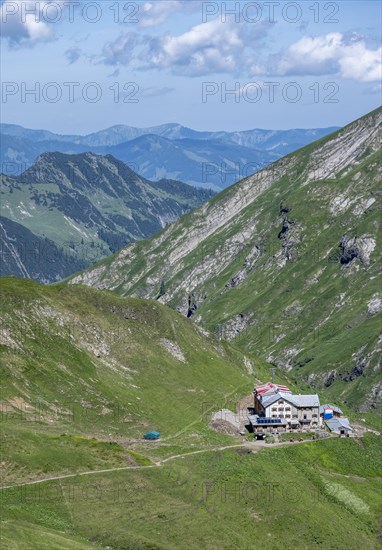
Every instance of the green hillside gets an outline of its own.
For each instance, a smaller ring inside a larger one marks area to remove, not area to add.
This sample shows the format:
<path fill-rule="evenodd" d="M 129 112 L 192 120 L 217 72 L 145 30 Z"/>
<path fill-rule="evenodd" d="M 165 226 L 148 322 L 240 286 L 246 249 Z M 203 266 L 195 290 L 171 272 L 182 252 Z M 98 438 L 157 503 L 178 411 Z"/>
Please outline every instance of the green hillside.
<path fill-rule="evenodd" d="M 156 301 L 120 297 L 114 293 L 81 286 L 56 285 L 49 288 L 27 280 L 4 278 L 0 280 L 2 409 L 1 436 L 2 511 L 1 544 L 5 549 L 20 550 L 100 548 L 104 550 L 149 549 L 176 550 L 186 542 L 192 548 L 224 549 L 241 548 L 249 550 L 259 543 L 266 549 L 355 548 L 378 549 L 380 537 L 381 437 L 370 433 L 359 439 L 311 441 L 264 449 L 238 435 L 225 435 L 210 428 L 210 413 L 225 407 L 235 411 L 238 401 L 251 392 L 254 382 L 269 380 L 269 366 L 199 328 L 192 321 Z M 141 435 L 152 428 L 161 431 L 160 442 L 145 442 Z M 368 424 L 378 426 L 378 417 L 368 414 Z M 278 370 L 278 380 L 290 383 Z"/>
<path fill-rule="evenodd" d="M 44 283 L 54 282 L 90 265 L 127 244 L 152 235 L 176 219 L 182 214 L 200 205 L 213 195 L 213 191 L 197 189 L 181 182 L 167 179 L 152 182 L 138 175 L 122 162 L 110 155 L 104 156 L 88 153 L 77 154 L 45 153 L 37 158 L 36 162 L 19 176 L 13 177 L 1 175 L 0 185 L 3 249 L 0 261 L 0 274 L 31 278 Z"/>
<path fill-rule="evenodd" d="M 35 479 L 49 473 L 69 472 L 125 465 L 141 459 L 133 453 L 137 444 L 141 452 L 143 433 L 151 429 L 159 430 L 169 446 L 161 448 L 162 455 L 171 454 L 175 448 L 206 445 L 232 440 L 208 429 L 209 413 L 235 403 L 252 391 L 254 381 L 268 377 L 268 367 L 260 361 L 250 360 L 253 373 L 249 374 L 243 355 L 228 345 L 218 343 L 214 337 L 200 331 L 188 320 L 159 303 L 131 298 L 121 298 L 110 292 L 99 292 L 89 288 L 60 286 L 44 287 L 30 281 L 3 278 L 0 285 L 1 306 L 1 328 L 2 426 L 5 431 L 3 450 L 9 462 L 5 474 L 10 481 Z M 127 448 L 119 446 L 122 440 Z"/>
<path fill-rule="evenodd" d="M 154 298 L 161 294 L 160 300 L 241 349 L 280 367 L 301 387 L 314 388 L 327 398 L 365 412 L 380 406 L 382 394 L 381 375 L 382 302 L 381 281 L 381 160 L 380 139 L 382 110 L 378 109 L 342 129 L 284 158 L 257 174 L 245 179 L 216 196 L 197 210 L 184 216 L 157 236 L 131 246 L 72 279 L 76 283 L 111 289 L 120 294 Z"/>

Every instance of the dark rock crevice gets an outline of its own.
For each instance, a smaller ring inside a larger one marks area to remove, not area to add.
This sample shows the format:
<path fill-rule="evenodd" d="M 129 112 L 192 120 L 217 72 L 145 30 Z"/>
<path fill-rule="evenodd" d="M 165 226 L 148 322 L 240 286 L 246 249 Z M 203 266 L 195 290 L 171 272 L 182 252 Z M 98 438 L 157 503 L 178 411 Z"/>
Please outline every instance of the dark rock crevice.
<path fill-rule="evenodd" d="M 294 222 L 290 220 L 285 216 L 284 218 L 283 216 L 283 222 L 282 227 L 279 233 L 278 234 L 278 239 L 283 239 L 286 233 L 288 233 L 290 229 L 294 224 Z"/>
<path fill-rule="evenodd" d="M 279 215 L 282 221 L 282 226 L 278 234 L 278 238 L 281 242 L 282 249 L 282 253 L 283 257 L 287 260 L 291 260 L 296 259 L 296 248 L 301 242 L 301 229 L 297 223 L 288 216 L 289 212 L 293 209 L 290 206 L 280 205 Z"/>
<path fill-rule="evenodd" d="M 354 366 L 354 368 L 350 372 L 340 373 L 336 371 L 331 371 L 327 376 L 324 382 L 324 387 L 330 387 L 338 378 L 345 382 L 351 382 L 355 380 L 359 377 L 363 375 L 365 370 L 368 366 L 366 362 L 361 362 Z"/>
<path fill-rule="evenodd" d="M 367 365 L 363 363 L 359 363 L 361 364 L 355 366 L 349 374 L 349 372 L 342 375 L 342 380 L 346 382 L 350 382 L 363 375 L 363 373 Z"/>
<path fill-rule="evenodd" d="M 333 384 L 338 377 L 338 373 L 335 371 L 331 371 L 327 376 L 324 382 L 324 386 L 328 388 L 329 387 Z"/>
<path fill-rule="evenodd" d="M 339 244 L 339 252 L 336 259 L 338 260 L 341 265 L 346 266 L 350 264 L 357 258 L 363 265 L 367 267 L 369 263 L 369 257 L 375 246 L 375 242 L 373 238 L 367 235 L 360 237 L 355 236 L 351 237 L 344 235 Z"/>
<path fill-rule="evenodd" d="M 341 240 L 339 246 L 340 249 L 339 260 L 342 265 L 347 265 L 353 260 L 357 258 L 361 259 L 360 256 L 360 251 L 357 245 L 357 238 L 355 237 L 352 239 L 345 235 Z"/>
<path fill-rule="evenodd" d="M 188 305 L 187 318 L 188 318 L 192 317 L 195 313 L 198 307 L 198 304 L 196 303 L 194 294 L 192 294 L 188 296 Z"/>

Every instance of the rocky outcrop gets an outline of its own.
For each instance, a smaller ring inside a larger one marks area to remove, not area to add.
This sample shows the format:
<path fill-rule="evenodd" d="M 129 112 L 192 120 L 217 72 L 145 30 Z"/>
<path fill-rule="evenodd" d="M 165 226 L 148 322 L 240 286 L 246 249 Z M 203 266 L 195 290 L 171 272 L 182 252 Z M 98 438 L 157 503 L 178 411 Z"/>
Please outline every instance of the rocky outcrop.
<path fill-rule="evenodd" d="M 366 367 L 366 363 L 360 363 L 354 367 L 350 373 L 346 373 L 341 376 L 342 380 L 346 382 L 350 382 L 362 375 Z"/>
<path fill-rule="evenodd" d="M 179 361 L 185 364 L 186 360 L 186 359 L 184 354 L 179 345 L 165 338 L 161 338 L 160 341 L 161 345 L 175 358 Z"/>
<path fill-rule="evenodd" d="M 233 277 L 231 279 L 225 286 L 227 287 L 225 288 L 232 288 L 236 287 L 239 283 L 243 282 L 247 277 L 248 276 L 246 271 L 247 270 L 243 269 L 240 271 Z"/>
<path fill-rule="evenodd" d="M 329 372 L 324 379 L 324 386 L 329 387 L 338 379 L 348 383 L 353 383 L 359 378 L 365 376 L 370 376 L 374 373 L 370 372 L 378 373 L 381 369 L 382 336 L 381 334 L 374 347 L 367 352 L 366 351 L 366 344 L 362 346 L 359 350 L 352 355 L 353 362 L 353 366 L 350 370 L 334 369 Z M 381 384 L 377 384 L 372 392 L 367 395 L 365 403 L 360 410 L 366 411 L 376 406 L 382 394 L 379 390 L 381 389 Z"/>
<path fill-rule="evenodd" d="M 339 262 L 343 265 L 349 265 L 353 260 L 358 259 L 363 265 L 368 266 L 370 261 L 370 256 L 376 245 L 375 239 L 371 236 L 366 235 L 358 238 L 354 237 L 351 238 L 346 235 L 341 239 L 339 246 L 340 250 L 339 257 Z"/>
<path fill-rule="evenodd" d="M 291 304 L 284 309 L 283 312 L 284 317 L 288 318 L 297 316 L 302 310 L 303 309 L 299 301 L 297 300 Z"/>
<path fill-rule="evenodd" d="M 382 310 L 382 298 L 375 296 L 372 300 L 368 302 L 367 308 L 368 312 L 368 316 L 372 316 L 376 314 L 380 311 Z"/>
<path fill-rule="evenodd" d="M 301 227 L 295 221 L 290 218 L 289 214 L 292 207 L 280 205 L 280 215 L 282 222 L 281 228 L 278 234 L 278 238 L 281 242 L 282 249 L 281 252 L 281 256 L 284 260 L 289 261 L 297 258 L 296 248 L 301 242 Z M 281 263 L 281 267 L 286 264 Z"/>
<path fill-rule="evenodd" d="M 249 274 L 254 267 L 260 255 L 260 246 L 255 245 L 252 251 L 246 257 L 241 270 L 233 277 L 231 279 L 225 286 L 227 288 L 234 288 L 242 282 L 246 280 Z"/>
<path fill-rule="evenodd" d="M 242 313 L 239 313 L 228 321 L 224 323 L 224 324 L 220 326 L 220 337 L 228 341 L 233 339 L 242 333 L 247 327 L 249 323 L 249 316 Z"/>
<path fill-rule="evenodd" d="M 380 382 L 374 385 L 369 393 L 366 397 L 365 402 L 360 406 L 359 411 L 362 412 L 367 412 L 371 410 L 376 408 L 382 401 L 382 382 Z"/>
<path fill-rule="evenodd" d="M 338 378 L 338 374 L 336 370 L 332 370 L 327 374 L 325 379 L 324 382 L 324 386 L 326 387 L 330 387 L 335 381 Z"/>

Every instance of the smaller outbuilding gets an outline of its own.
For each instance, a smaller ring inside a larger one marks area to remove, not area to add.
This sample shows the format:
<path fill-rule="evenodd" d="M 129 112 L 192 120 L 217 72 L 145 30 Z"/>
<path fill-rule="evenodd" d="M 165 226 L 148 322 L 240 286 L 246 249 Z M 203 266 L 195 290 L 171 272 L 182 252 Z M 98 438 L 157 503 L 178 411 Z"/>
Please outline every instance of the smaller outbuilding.
<path fill-rule="evenodd" d="M 342 418 L 334 418 L 327 420 L 325 420 L 326 425 L 332 433 L 335 433 L 340 435 L 346 435 L 346 436 L 350 435 L 353 431 L 353 429 L 350 424 L 348 418 L 340 417 Z"/>
<path fill-rule="evenodd" d="M 320 406 L 320 413 L 319 411 L 320 416 L 324 421 L 328 420 L 332 418 L 338 418 L 342 416 L 342 410 L 338 407 L 334 405 L 329 404 L 325 404 Z"/>

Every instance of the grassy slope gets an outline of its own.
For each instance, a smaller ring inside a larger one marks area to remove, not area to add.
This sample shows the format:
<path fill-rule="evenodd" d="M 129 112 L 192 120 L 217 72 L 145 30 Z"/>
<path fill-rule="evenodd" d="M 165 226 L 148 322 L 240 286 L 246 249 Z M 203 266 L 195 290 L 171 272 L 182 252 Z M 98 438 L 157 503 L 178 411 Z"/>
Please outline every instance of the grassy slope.
<path fill-rule="evenodd" d="M 187 545 L 192 548 L 251 549 L 258 540 L 264 548 L 377 548 L 381 469 L 380 438 L 369 433 L 362 441 L 332 440 L 261 451 L 254 455 L 242 449 L 213 452 L 175 459 L 159 467 L 77 477 L 12 488 L 18 482 L 54 475 L 129 466 L 149 465 L 158 458 L 236 443 L 237 439 L 213 432 L 208 426 L 208 411 L 231 406 L 251 389 L 254 377 L 264 380 L 269 377 L 267 366 L 254 360 L 254 375 L 247 374 L 240 351 L 203 334 L 188 320 L 156 302 L 120 297 L 112 293 L 76 286 L 43 287 L 27 280 L 1 279 L 2 326 L 1 357 L 3 386 L 2 459 L 3 483 L 12 487 L 2 491 L 2 547 L 13 549 L 154 549 L 171 550 Z M 179 346 L 187 359 L 186 364 L 176 359 L 159 345 L 160 338 L 166 338 Z M 141 441 L 142 433 L 150 428 L 160 429 L 163 439 L 161 445 Z"/>
<path fill-rule="evenodd" d="M 62 191 L 56 183 L 44 183 L 16 184 L 9 178 L 3 177 L 1 184 L 2 190 L 2 211 L 3 215 L 23 225 L 39 237 L 47 237 L 54 241 L 59 247 L 72 243 L 77 244 L 83 254 L 85 253 L 80 246 L 81 238 L 88 247 L 90 243 L 104 248 L 103 252 L 107 254 L 107 247 L 98 234 L 100 227 L 96 225 L 89 227 L 89 220 L 84 217 L 79 221 L 67 217 L 64 212 L 57 208 L 56 201 L 58 197 L 63 195 Z M 121 215 L 129 219 L 134 212 L 141 218 L 141 226 L 135 228 L 136 234 L 131 234 L 122 224 L 116 226 L 120 232 L 126 231 L 126 242 L 131 238 L 136 238 L 137 234 L 144 235 L 150 234 L 150 230 L 145 227 L 144 223 L 145 219 L 144 212 L 145 207 L 144 200 L 140 202 L 134 197 L 129 197 L 132 205 L 130 207 L 126 197 L 111 197 L 102 189 L 83 190 L 83 194 L 101 214 L 106 216 Z M 194 208 L 210 196 L 210 192 L 195 191 L 191 186 L 189 194 L 186 185 L 180 182 L 173 182 L 169 180 L 166 184 L 149 187 L 151 195 L 147 200 L 149 208 L 153 201 L 169 201 L 169 209 L 173 208 L 172 217 L 176 217 L 174 213 L 175 207 L 186 209 Z M 90 261 L 94 261 L 100 257 L 101 253 L 91 255 L 93 251 L 88 251 Z M 35 195 L 40 198 L 37 204 L 34 199 Z M 161 227 L 157 222 L 156 231 Z M 141 191 L 143 198 L 146 190 Z M 13 192 L 8 192 L 11 187 Z"/>
<path fill-rule="evenodd" d="M 122 472 L 43 484 L 38 491 L 34 488 L 7 490 L 4 497 L 5 541 L 9 540 L 11 527 L 13 540 L 20 541 L 10 548 L 21 548 L 27 530 L 55 531 L 56 536 L 68 537 L 73 545 L 52 544 L 51 548 L 83 548 L 72 543 L 75 537 L 82 537 L 97 547 L 117 549 L 159 549 L 173 550 L 182 547 L 231 550 L 237 548 L 249 550 L 258 546 L 267 549 L 306 549 L 319 548 L 355 550 L 359 548 L 375 549 L 379 547 L 381 522 L 380 511 L 381 472 L 380 449 L 376 436 L 370 435 L 360 442 L 349 440 L 331 440 L 262 451 L 254 455 L 233 450 L 187 457 L 152 470 Z M 37 543 L 29 548 L 39 548 Z"/>
<path fill-rule="evenodd" d="M 184 447 L 223 443 L 231 440 L 208 429 L 208 413 L 233 404 L 244 395 L 250 393 L 254 379 L 267 377 L 268 368 L 260 361 L 253 361 L 255 375 L 249 375 L 240 352 L 227 345 L 221 345 L 212 337 L 201 333 L 186 319 L 158 303 L 119 297 L 110 292 L 100 292 L 81 287 L 43 287 L 28 280 L 1 279 L 2 326 L 1 355 L 2 397 L 5 468 L 5 481 L 33 479 L 52 473 L 69 472 L 123 466 L 142 462 L 142 458 L 131 454 L 137 445 L 139 452 L 151 447 L 141 441 L 143 433 L 149 429 L 158 429 L 167 443 L 156 452 L 162 455 L 173 454 Z M 166 339 L 184 354 L 185 362 L 180 361 L 165 349 L 160 339 Z"/>

